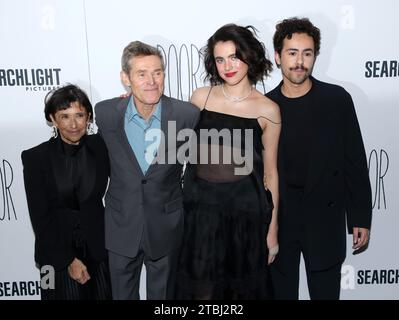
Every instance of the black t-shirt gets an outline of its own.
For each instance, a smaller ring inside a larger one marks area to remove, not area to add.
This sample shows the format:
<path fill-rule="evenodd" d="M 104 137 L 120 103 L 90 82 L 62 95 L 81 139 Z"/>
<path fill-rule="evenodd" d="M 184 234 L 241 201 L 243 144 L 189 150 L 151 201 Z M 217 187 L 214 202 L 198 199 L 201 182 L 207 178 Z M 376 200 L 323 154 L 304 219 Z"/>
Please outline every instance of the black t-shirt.
<path fill-rule="evenodd" d="M 312 88 L 306 95 L 296 98 L 289 98 L 284 96 L 281 92 L 280 86 L 279 95 L 279 103 L 281 114 L 283 120 L 281 137 L 282 141 L 281 147 L 285 159 L 283 168 L 288 186 L 294 188 L 304 188 L 306 182 L 308 170 L 310 148 L 312 129 L 312 115 L 311 111 L 312 97 Z"/>

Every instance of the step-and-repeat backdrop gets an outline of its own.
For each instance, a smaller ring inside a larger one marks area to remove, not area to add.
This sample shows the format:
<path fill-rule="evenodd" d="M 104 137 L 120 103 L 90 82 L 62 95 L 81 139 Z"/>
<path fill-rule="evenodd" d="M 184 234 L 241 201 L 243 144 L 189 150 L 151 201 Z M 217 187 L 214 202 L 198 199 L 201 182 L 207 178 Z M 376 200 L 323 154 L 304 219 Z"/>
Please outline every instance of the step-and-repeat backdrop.
<path fill-rule="evenodd" d="M 24 1 L 0 0 L 0 277 L 0 299 L 38 299 L 40 295 L 39 271 L 34 264 L 34 237 L 29 218 L 24 189 L 20 155 L 22 151 L 49 139 L 51 131 L 44 118 L 44 97 L 50 90 L 68 82 L 75 83 L 87 91 L 93 103 L 122 94 L 125 90 L 119 78 L 121 50 L 131 41 L 140 40 L 159 47 L 165 56 L 167 71 L 165 93 L 176 98 L 187 100 L 195 88 L 203 85 L 203 70 L 198 51 L 214 31 L 222 25 L 232 22 L 256 27 L 273 60 L 272 36 L 276 22 L 291 16 L 309 17 L 322 31 L 321 53 L 317 60 L 313 75 L 321 80 L 342 85 L 352 94 L 363 135 L 369 164 L 369 172 L 373 195 L 373 223 L 369 248 L 360 255 L 352 255 L 351 239 L 348 235 L 348 255 L 342 269 L 342 299 L 399 299 L 399 259 L 397 233 L 399 222 L 399 174 L 398 123 L 399 115 L 399 45 L 397 40 L 399 2 L 392 0 L 340 0 L 325 2 L 317 0 L 289 0 L 273 2 L 261 0 L 206 0 L 194 2 L 171 0 L 140 1 L 118 0 L 111 1 L 99 0 L 52 0 Z M 257 87 L 265 92 L 275 87 L 282 78 L 277 68 L 270 78 Z M 302 268 L 301 299 L 308 299 L 305 276 Z M 145 285 L 140 289 L 145 297 Z"/>

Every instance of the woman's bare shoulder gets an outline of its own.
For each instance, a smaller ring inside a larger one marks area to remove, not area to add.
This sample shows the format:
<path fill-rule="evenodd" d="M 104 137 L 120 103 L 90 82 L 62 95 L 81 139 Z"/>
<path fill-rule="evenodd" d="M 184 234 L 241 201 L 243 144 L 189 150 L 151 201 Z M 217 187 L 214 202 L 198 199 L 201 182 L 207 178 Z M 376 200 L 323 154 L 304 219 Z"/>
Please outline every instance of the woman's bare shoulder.
<path fill-rule="evenodd" d="M 190 99 L 190 102 L 197 106 L 197 107 L 201 109 L 204 107 L 205 103 L 206 100 L 212 87 L 208 86 L 204 86 L 206 87 L 201 87 L 196 89 L 193 93 Z"/>
<path fill-rule="evenodd" d="M 262 95 L 258 97 L 257 109 L 258 117 L 265 118 L 270 121 L 277 124 L 281 123 L 281 119 L 280 110 L 279 106 L 269 98 L 263 95 Z"/>

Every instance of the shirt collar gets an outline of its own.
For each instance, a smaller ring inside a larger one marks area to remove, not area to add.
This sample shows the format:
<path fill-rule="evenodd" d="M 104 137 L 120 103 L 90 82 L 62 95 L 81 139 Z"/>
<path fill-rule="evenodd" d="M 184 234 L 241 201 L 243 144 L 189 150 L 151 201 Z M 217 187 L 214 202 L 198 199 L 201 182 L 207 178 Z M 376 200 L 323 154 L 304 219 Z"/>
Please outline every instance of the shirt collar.
<path fill-rule="evenodd" d="M 137 117 L 141 117 L 136 108 L 134 103 L 133 96 L 131 96 L 129 100 L 128 107 L 126 115 L 129 122 L 134 118 Z M 156 106 L 156 109 L 151 118 L 153 117 L 157 119 L 159 121 L 161 121 L 161 107 L 162 109 L 161 98 Z"/>

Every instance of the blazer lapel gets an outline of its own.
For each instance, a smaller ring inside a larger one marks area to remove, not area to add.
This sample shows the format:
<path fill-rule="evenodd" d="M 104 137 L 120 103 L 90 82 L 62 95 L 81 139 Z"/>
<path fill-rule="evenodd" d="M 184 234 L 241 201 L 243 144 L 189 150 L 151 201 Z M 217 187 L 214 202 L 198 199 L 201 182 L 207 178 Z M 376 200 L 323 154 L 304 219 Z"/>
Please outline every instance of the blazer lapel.
<path fill-rule="evenodd" d="M 82 156 L 80 165 L 82 166 L 82 175 L 80 189 L 79 187 L 80 192 L 79 197 L 80 202 L 85 201 L 89 196 L 96 182 L 97 163 L 102 158 L 97 158 L 97 162 L 96 160 L 97 151 L 95 147 L 90 143 L 90 139 L 85 138 L 82 142 L 86 144 L 83 146 L 81 152 L 82 152 Z"/>
<path fill-rule="evenodd" d="M 125 128 L 125 116 L 128 105 L 130 98 L 124 98 L 117 106 L 117 126 L 116 130 L 118 139 L 131 162 L 133 166 L 136 170 L 139 175 L 143 176 L 143 173 L 139 164 L 126 135 Z"/>
<path fill-rule="evenodd" d="M 168 146 L 169 148 L 168 142 L 172 143 L 176 143 L 176 138 L 172 136 L 170 142 L 168 139 L 168 134 L 176 135 L 176 132 L 169 132 L 168 121 L 172 120 L 171 119 L 171 115 L 173 106 L 169 98 L 162 94 L 161 99 L 161 140 L 155 157 L 152 163 L 149 167 L 146 173 L 146 176 L 152 172 L 156 168 L 157 164 L 163 164 L 168 163 Z"/>
<path fill-rule="evenodd" d="M 317 88 L 317 80 L 313 79 L 313 86 L 316 86 L 311 90 L 314 90 L 312 94 L 312 108 L 311 112 L 313 129 L 310 153 L 309 156 L 309 164 L 305 189 L 305 197 L 310 194 L 313 189 L 316 185 L 324 170 L 328 162 L 330 152 L 331 142 L 331 127 L 329 123 L 329 118 L 327 106 L 323 105 L 322 101 L 316 101 L 315 97 L 320 95 L 316 94 Z"/>

